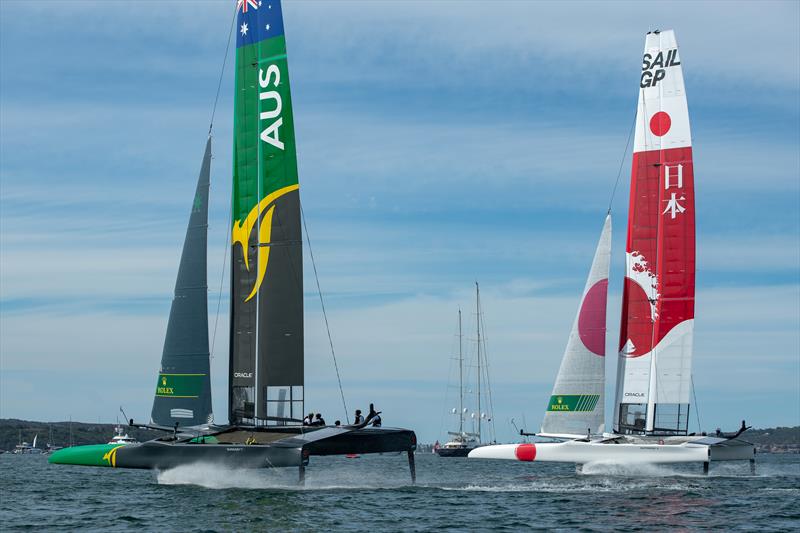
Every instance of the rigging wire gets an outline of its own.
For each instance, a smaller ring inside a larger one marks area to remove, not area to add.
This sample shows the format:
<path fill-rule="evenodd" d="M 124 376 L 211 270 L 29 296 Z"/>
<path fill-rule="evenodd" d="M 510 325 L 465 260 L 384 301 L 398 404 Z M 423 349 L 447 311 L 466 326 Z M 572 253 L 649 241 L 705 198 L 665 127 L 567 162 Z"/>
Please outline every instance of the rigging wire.
<path fill-rule="evenodd" d="M 443 399 L 442 409 L 440 411 L 441 414 L 438 435 L 449 435 L 449 432 L 443 433 L 445 414 L 451 410 L 448 407 L 450 398 L 451 382 L 451 377 L 453 373 L 453 369 L 455 358 L 449 356 L 448 373 L 447 372 L 448 380 Z M 463 418 L 464 414 L 462 410 L 462 406 L 463 402 L 459 402 L 460 407 L 457 413 L 460 418 L 460 422 L 459 426 L 462 434 L 463 432 Z M 459 387 L 459 396 L 463 398 L 463 387 Z M 456 350 L 451 346 L 450 354 Z M 455 334 L 453 338 L 458 338 L 459 334 Z M 449 441 L 449 437 L 445 437 L 445 442 Z M 458 342 L 461 342 L 460 337 Z M 463 382 L 463 377 L 461 381 Z"/>
<path fill-rule="evenodd" d="M 632 121 L 625 147 L 620 163 L 617 176 L 614 184 L 609 202 L 608 209 L 607 213 L 610 213 L 615 196 L 616 191 L 620 180 L 623 169 L 624 164 L 633 134 L 636 122 L 636 117 L 638 112 L 638 108 L 637 111 L 634 115 L 633 121 Z"/>
<path fill-rule="evenodd" d="M 218 293 L 218 299 L 212 337 L 210 357 L 213 361 L 214 356 L 215 344 L 221 305 L 224 280 L 228 254 L 228 247 L 230 243 L 231 229 L 232 206 L 231 206 L 227 217 L 228 223 L 226 227 L 226 237 L 223 256 L 222 269 Z"/>
<path fill-rule="evenodd" d="M 332 356 L 336 373 L 340 393 L 345 413 L 345 419 L 347 424 L 349 424 L 349 412 L 347 408 L 334 347 L 321 288 L 312 248 L 304 211 L 301 203 L 300 208 L 303 226 L 306 236 L 306 240 L 308 247 L 319 297 Z"/>
<path fill-rule="evenodd" d="M 693 399 L 695 407 L 695 412 L 697 420 L 698 426 L 698 432 L 702 432 L 702 427 L 700 419 L 699 410 L 699 405 L 697 401 L 695 388 L 693 380 L 693 375 L 690 374 L 690 379 Z"/>
<path fill-rule="evenodd" d="M 493 399 L 489 372 L 489 365 L 488 354 L 487 339 L 485 321 L 482 313 L 480 317 L 482 327 L 484 334 L 482 339 L 483 343 L 483 351 L 484 371 L 486 378 L 486 387 L 488 399 L 488 407 L 490 418 L 489 422 L 490 424 L 490 431 L 492 442 L 496 443 L 496 437 L 494 419 Z"/>
<path fill-rule="evenodd" d="M 444 424 L 446 413 L 450 411 L 449 405 L 451 385 L 451 377 L 454 372 L 453 369 L 455 357 L 449 357 L 448 370 L 447 374 L 448 378 L 447 386 L 445 390 L 442 406 L 440 419 L 440 426 L 437 434 L 442 436 L 444 428 Z M 458 414 L 461 420 L 460 426 L 463 431 L 463 406 L 461 406 L 457 414 Z M 463 387 L 459 389 L 459 395 L 463 395 Z M 451 349 L 450 353 L 452 353 L 456 350 L 451 345 Z M 453 338 L 458 338 L 459 334 L 455 334 Z M 458 342 L 462 342 L 460 338 Z M 448 437 L 445 442 L 450 438 Z"/>
<path fill-rule="evenodd" d="M 237 14 L 238 10 L 238 6 L 237 4 L 232 18 L 224 57 L 221 70 L 212 111 L 209 129 L 209 135 L 211 134 L 214 119 L 222 83 L 228 56 Z"/>
<path fill-rule="evenodd" d="M 620 163 L 617 176 L 611 194 L 607 211 L 607 214 L 610 214 L 623 169 L 624 164 L 634 131 L 638 114 L 638 102 L 637 104 L 637 108 L 634 113 L 624 151 Z M 617 402 L 621 404 L 620 394 L 621 395 L 622 380 L 618 379 L 616 384 L 615 399 L 615 405 Z M 613 423 L 618 425 L 619 421 L 618 420 Z M 618 361 L 617 366 L 623 363 Z"/>
<path fill-rule="evenodd" d="M 218 299 L 209 357 L 212 361 L 214 357 L 215 342 L 221 305 L 223 284 L 224 284 L 225 268 L 227 261 L 228 248 L 231 234 L 230 228 L 232 213 L 232 204 L 228 212 L 226 231 L 226 237 L 224 249 L 221 279 L 218 294 Z M 238 10 L 238 5 L 234 11 L 227 40 L 225 53 L 222 64 L 213 106 L 212 111 L 208 135 L 211 136 L 215 114 L 219 98 L 220 92 L 228 57 L 233 31 Z"/>

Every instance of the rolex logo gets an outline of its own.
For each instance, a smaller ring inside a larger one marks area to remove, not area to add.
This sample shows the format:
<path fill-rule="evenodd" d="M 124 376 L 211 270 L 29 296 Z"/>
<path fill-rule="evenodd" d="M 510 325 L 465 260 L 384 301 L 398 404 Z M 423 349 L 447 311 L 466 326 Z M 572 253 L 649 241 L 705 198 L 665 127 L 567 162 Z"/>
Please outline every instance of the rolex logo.
<path fill-rule="evenodd" d="M 167 387 L 167 378 L 165 375 L 161 375 L 159 380 L 160 386 L 157 386 L 156 395 L 159 396 L 174 396 L 175 392 L 174 391 L 174 387 Z M 178 379 L 179 384 L 181 379 Z"/>

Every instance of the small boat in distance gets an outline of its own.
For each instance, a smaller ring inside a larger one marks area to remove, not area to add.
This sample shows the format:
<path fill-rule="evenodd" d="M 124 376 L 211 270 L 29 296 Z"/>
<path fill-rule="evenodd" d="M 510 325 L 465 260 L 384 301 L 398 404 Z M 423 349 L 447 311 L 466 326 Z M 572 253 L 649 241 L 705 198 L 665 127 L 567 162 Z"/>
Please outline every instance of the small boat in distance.
<path fill-rule="evenodd" d="M 470 418 L 477 423 L 475 432 L 467 432 L 464 428 L 465 416 L 469 411 L 464 405 L 464 366 L 463 349 L 462 318 L 461 310 L 458 311 L 459 365 L 459 407 L 451 410 L 452 414 L 458 415 L 458 432 L 448 432 L 451 438 L 443 445 L 439 445 L 438 439 L 434 448 L 434 452 L 441 457 L 467 457 L 469 452 L 481 446 L 481 421 L 485 420 L 490 424 L 492 420 L 491 412 L 488 417 L 481 409 L 481 378 L 482 368 L 481 361 L 485 356 L 485 348 L 482 353 L 481 323 L 482 317 L 481 311 L 479 286 L 476 281 L 477 335 L 477 409 Z M 487 389 L 488 387 L 488 371 L 487 373 Z"/>
<path fill-rule="evenodd" d="M 107 444 L 118 445 L 139 444 L 139 441 L 135 438 L 130 436 L 123 430 L 122 426 L 118 425 L 115 428 L 115 434 L 112 438 Z"/>
<path fill-rule="evenodd" d="M 63 448 L 62 446 L 58 446 L 54 444 L 52 425 L 48 425 L 48 440 L 45 447 L 44 453 L 49 455 L 54 452 Z"/>
<path fill-rule="evenodd" d="M 21 431 L 20 433 L 20 441 L 15 447 L 12 453 L 19 455 L 26 455 L 41 454 L 45 451 L 37 447 L 38 433 L 34 437 L 32 445 L 26 441 L 21 441 Z"/>

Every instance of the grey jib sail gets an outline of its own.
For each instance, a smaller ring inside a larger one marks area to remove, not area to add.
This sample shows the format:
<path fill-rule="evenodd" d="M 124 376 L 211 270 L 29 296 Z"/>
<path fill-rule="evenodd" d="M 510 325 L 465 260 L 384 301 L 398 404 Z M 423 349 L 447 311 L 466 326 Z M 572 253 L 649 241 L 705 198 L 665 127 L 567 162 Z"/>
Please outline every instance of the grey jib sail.
<path fill-rule="evenodd" d="M 187 229 L 167 329 L 151 418 L 154 423 L 162 425 L 174 425 L 177 421 L 182 426 L 192 426 L 210 423 L 213 419 L 211 398 L 207 300 L 207 238 L 209 183 L 211 152 L 211 139 L 209 136 L 206 146 Z"/>

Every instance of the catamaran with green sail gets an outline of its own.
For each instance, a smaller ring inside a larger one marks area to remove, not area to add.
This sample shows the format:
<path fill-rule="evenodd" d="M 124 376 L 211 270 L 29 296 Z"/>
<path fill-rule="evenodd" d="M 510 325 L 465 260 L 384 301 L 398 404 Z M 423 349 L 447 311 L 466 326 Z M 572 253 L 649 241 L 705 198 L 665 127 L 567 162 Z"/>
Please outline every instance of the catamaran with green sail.
<path fill-rule="evenodd" d="M 212 138 L 207 139 L 183 248 L 156 387 L 150 424 L 132 424 L 164 431 L 164 436 L 139 444 L 108 444 L 72 447 L 52 453 L 50 463 L 129 468 L 160 469 L 201 462 L 243 467 L 300 467 L 301 479 L 310 456 L 357 454 L 406 451 L 413 480 L 416 437 L 412 430 L 358 425 L 330 426 L 303 426 L 304 392 L 303 262 L 300 199 L 294 127 L 281 0 L 237 0 L 231 248 L 228 425 L 215 425 L 212 409 L 207 301 L 207 234 Z"/>

